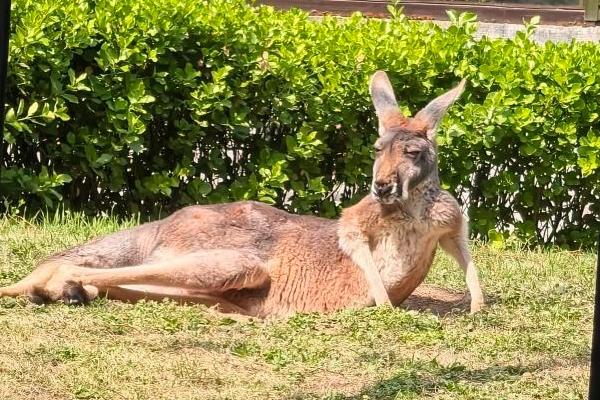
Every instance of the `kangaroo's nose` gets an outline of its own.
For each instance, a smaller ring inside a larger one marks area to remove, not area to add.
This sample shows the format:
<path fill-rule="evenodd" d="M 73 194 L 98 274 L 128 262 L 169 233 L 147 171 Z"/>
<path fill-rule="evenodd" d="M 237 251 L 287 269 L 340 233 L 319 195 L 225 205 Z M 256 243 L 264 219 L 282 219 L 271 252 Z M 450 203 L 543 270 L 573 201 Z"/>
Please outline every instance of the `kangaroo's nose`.
<path fill-rule="evenodd" d="M 384 197 L 392 192 L 392 184 L 389 183 L 384 181 L 375 181 L 374 184 L 374 190 L 375 194 L 379 197 Z"/>

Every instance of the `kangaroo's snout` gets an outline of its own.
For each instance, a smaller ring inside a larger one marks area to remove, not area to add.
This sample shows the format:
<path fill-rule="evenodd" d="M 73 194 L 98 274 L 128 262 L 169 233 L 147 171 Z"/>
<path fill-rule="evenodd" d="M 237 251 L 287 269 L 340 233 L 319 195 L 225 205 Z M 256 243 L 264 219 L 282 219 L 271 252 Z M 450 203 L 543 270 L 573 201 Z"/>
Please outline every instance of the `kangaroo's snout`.
<path fill-rule="evenodd" d="M 385 204 L 391 204 L 406 198 L 404 191 L 404 186 L 397 181 L 390 181 L 376 180 L 373 184 L 372 190 L 372 194 L 375 199 L 379 202 Z"/>
<path fill-rule="evenodd" d="M 373 192 L 377 197 L 382 198 L 386 197 L 387 196 L 392 193 L 394 184 L 390 183 L 391 182 L 380 181 L 376 181 L 374 184 L 373 188 Z"/>

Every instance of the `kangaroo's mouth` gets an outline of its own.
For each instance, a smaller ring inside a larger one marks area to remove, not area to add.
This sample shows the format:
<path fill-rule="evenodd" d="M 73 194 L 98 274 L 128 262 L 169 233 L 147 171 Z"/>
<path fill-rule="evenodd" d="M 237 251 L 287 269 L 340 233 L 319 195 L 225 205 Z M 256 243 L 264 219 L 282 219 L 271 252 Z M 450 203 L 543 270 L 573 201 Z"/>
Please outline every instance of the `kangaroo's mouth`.
<path fill-rule="evenodd" d="M 382 204 L 386 204 L 388 205 L 396 203 L 398 203 L 402 200 L 400 196 L 393 195 L 389 195 L 382 197 L 381 197 L 374 193 L 372 193 L 373 198 L 378 202 Z"/>
<path fill-rule="evenodd" d="M 401 202 L 408 199 L 409 189 L 408 181 L 405 181 L 401 186 L 395 181 L 391 186 L 391 190 L 382 193 L 381 189 L 380 191 L 372 189 L 371 193 L 374 199 L 378 202 L 382 204 L 387 204 L 387 205 Z"/>

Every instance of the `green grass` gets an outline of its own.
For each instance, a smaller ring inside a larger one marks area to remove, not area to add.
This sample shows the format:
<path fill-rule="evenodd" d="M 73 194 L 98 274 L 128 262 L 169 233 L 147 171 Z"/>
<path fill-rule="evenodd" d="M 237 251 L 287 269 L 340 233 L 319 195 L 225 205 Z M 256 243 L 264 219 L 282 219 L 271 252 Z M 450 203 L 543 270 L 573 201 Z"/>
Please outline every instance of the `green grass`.
<path fill-rule="evenodd" d="M 495 250 L 485 245 L 473 245 L 473 255 L 480 269 L 486 295 L 491 302 L 484 312 L 472 317 L 459 309 L 444 315 L 445 298 L 456 298 L 455 291 L 464 292 L 462 271 L 442 253 L 437 256 L 427 283 L 442 299 L 429 304 L 432 310 L 377 308 L 344 311 L 327 315 L 303 315 L 272 321 L 234 320 L 200 306 L 178 306 L 170 302 L 126 304 L 98 299 L 90 307 L 74 308 L 58 304 L 38 307 L 21 300 L 0 298 L 0 399 L 426 399 L 583 399 L 586 393 L 593 298 L 594 254 L 582 252 L 513 250 Z M 100 234 L 107 233 L 125 226 L 108 217 L 89 220 L 67 213 L 39 224 L 15 218 L 0 219 L 0 285 L 11 283 L 31 271 L 40 258 Z"/>

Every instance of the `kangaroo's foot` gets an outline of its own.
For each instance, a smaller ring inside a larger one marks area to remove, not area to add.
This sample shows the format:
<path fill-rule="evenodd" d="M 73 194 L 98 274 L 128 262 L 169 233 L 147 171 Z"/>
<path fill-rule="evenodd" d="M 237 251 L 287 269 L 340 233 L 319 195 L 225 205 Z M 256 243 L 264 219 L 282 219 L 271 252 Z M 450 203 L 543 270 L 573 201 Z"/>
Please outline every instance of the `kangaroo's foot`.
<path fill-rule="evenodd" d="M 29 297 L 34 302 L 40 302 L 47 303 L 61 301 L 65 304 L 70 305 L 86 305 L 98 296 L 98 289 L 91 285 L 84 285 L 81 281 L 82 271 L 89 269 L 76 266 L 69 265 L 60 266 L 54 270 L 52 275 L 43 285 L 36 285 Z"/>
<path fill-rule="evenodd" d="M 70 280 L 65 282 L 61 290 L 50 291 L 42 287 L 35 286 L 25 295 L 32 303 L 40 305 L 58 301 L 62 301 L 64 304 L 71 305 L 86 305 L 97 296 L 97 291 L 91 290 L 88 292 L 81 283 Z"/>
<path fill-rule="evenodd" d="M 50 264 L 42 264 L 28 276 L 15 284 L 0 288 L 0 297 L 25 297 L 33 303 L 40 305 L 58 301 L 62 301 L 66 304 L 73 305 L 87 304 L 98 295 L 98 291 L 94 286 L 88 285 L 83 286 L 78 280 L 74 279 L 72 274 L 73 270 L 79 268 L 71 265 L 60 265 L 54 263 Z"/>
<path fill-rule="evenodd" d="M 477 313 L 482 310 L 482 309 L 485 305 L 485 301 L 483 295 L 480 296 L 471 298 L 470 309 L 470 313 L 473 314 Z"/>
<path fill-rule="evenodd" d="M 89 304 L 92 300 L 98 296 L 98 290 L 94 286 L 88 285 L 84 286 L 79 282 L 69 280 L 65 282 L 62 293 L 62 297 L 61 299 L 64 304 L 71 305 L 85 305 Z"/>

